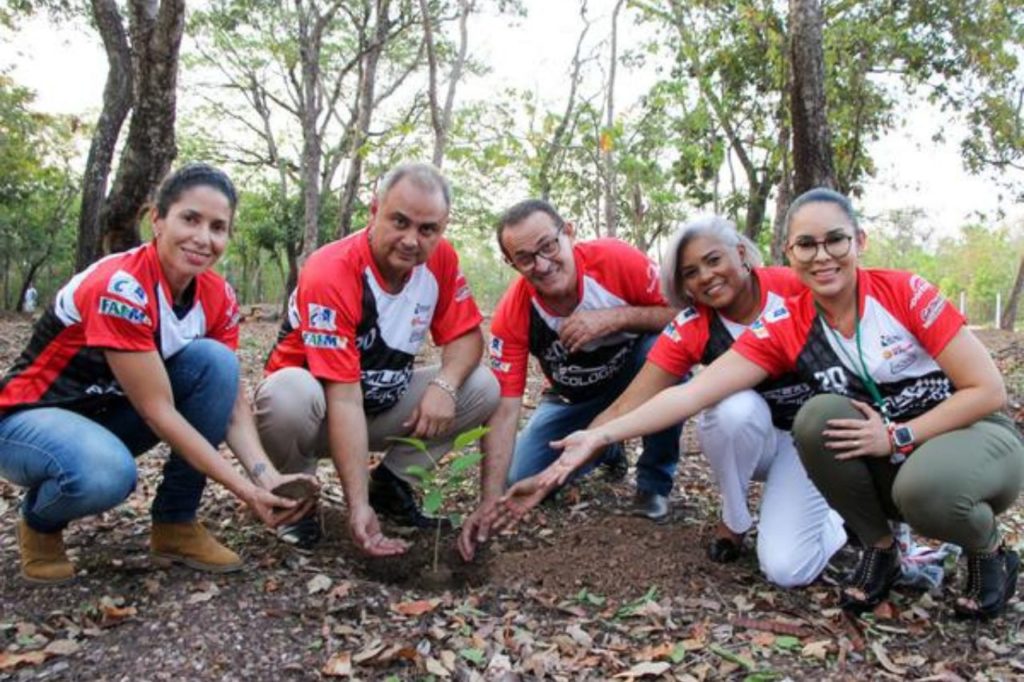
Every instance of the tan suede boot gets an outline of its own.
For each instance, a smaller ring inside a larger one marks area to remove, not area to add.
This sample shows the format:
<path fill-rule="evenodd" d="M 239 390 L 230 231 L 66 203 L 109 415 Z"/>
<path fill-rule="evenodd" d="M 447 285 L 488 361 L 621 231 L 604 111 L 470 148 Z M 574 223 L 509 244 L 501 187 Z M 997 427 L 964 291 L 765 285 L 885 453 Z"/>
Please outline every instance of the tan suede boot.
<path fill-rule="evenodd" d="M 55 533 L 43 533 L 33 530 L 23 519 L 19 519 L 16 531 L 20 548 L 22 577 L 29 582 L 39 584 L 57 584 L 67 582 L 74 577 L 74 566 L 66 557 L 61 530 Z"/>
<path fill-rule="evenodd" d="M 173 563 L 181 563 L 197 570 L 221 573 L 236 571 L 242 567 L 242 560 L 238 555 L 217 541 L 199 521 L 183 523 L 153 523 L 151 535 L 151 557 L 158 566 L 169 566 Z"/>

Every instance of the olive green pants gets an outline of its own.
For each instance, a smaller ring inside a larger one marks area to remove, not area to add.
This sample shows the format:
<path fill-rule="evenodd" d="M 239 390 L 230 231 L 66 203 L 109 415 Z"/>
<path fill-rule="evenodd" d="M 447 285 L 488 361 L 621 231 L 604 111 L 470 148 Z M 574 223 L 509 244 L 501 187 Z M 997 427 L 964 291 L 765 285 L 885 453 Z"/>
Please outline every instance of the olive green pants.
<path fill-rule="evenodd" d="M 996 516 L 1013 504 L 1024 484 L 1024 443 L 1010 418 L 995 413 L 965 428 L 943 434 L 920 445 L 902 465 L 893 465 L 887 457 L 860 457 L 848 460 L 836 460 L 837 452 L 826 448 L 822 433 L 830 419 L 863 419 L 863 415 L 843 396 L 828 394 L 813 397 L 798 411 L 793 430 L 794 440 L 807 473 L 832 508 L 837 511 L 867 547 L 891 535 L 888 519 L 907 521 L 917 532 L 931 538 L 954 543 L 969 551 L 984 551 L 994 548 L 1000 540 Z"/>

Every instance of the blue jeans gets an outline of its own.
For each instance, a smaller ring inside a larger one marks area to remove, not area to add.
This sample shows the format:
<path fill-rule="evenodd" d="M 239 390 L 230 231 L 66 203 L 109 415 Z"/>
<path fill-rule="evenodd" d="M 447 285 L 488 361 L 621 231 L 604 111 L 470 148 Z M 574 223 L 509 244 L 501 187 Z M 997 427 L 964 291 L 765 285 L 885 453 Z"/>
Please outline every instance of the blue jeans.
<path fill-rule="evenodd" d="M 27 489 L 21 510 L 27 525 L 44 534 L 61 530 L 72 520 L 109 510 L 127 498 L 135 487 L 137 474 L 134 457 L 151 448 L 159 441 L 127 399 L 121 396 L 99 410 L 84 409 L 85 414 L 61 408 L 43 407 L 17 411 L 0 417 L 0 477 Z M 165 363 L 177 411 L 214 446 L 223 441 L 239 387 L 239 363 L 233 352 L 218 341 L 202 339 L 192 342 Z M 185 522 L 194 520 L 207 479 L 173 451 L 163 467 L 163 476 L 151 508 L 153 521 L 166 523 Z"/>
<path fill-rule="evenodd" d="M 509 485 L 540 472 L 561 454 L 549 446 L 550 441 L 560 439 L 576 430 L 583 429 L 599 414 L 612 404 L 626 388 L 642 367 L 650 350 L 657 338 L 657 333 L 638 339 L 629 363 L 614 382 L 592 400 L 576 403 L 568 403 L 554 395 L 545 395 L 517 439 L 508 476 Z M 681 424 L 643 438 L 643 451 L 637 462 L 637 487 L 639 491 L 668 495 L 671 490 L 679 456 Z M 606 460 L 624 454 L 621 442 L 608 447 L 604 456 Z M 583 475 L 597 465 L 590 464 L 576 474 Z"/>

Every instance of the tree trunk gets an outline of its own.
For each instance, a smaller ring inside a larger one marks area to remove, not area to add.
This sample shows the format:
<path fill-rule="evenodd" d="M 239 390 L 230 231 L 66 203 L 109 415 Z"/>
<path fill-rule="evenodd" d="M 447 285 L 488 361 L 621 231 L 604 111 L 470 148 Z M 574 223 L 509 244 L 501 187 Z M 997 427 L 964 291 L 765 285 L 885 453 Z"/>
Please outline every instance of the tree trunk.
<path fill-rule="evenodd" d="M 782 152 L 782 167 L 780 180 L 777 187 L 776 206 L 770 255 L 772 264 L 783 265 L 785 261 L 786 230 L 785 217 L 792 199 L 791 178 L 788 148 L 789 144 L 790 134 L 788 126 L 784 125 L 780 127 L 779 138 L 779 145 Z"/>
<path fill-rule="evenodd" d="M 617 204 L 614 148 L 612 133 L 614 122 L 614 93 L 617 62 L 617 37 L 618 17 L 625 0 L 618 0 L 613 11 L 612 18 L 608 89 L 606 101 L 606 112 L 605 130 L 602 134 L 600 147 L 603 170 L 604 190 L 604 207 L 607 237 L 617 237 Z"/>
<path fill-rule="evenodd" d="M 357 196 L 362 173 L 364 155 L 363 148 L 368 135 L 375 103 L 375 85 L 378 63 L 391 28 L 390 11 L 390 0 L 377 0 L 376 6 L 377 22 L 372 44 L 366 51 L 362 60 L 362 70 L 359 87 L 356 123 L 353 131 L 349 163 L 341 195 L 339 211 L 340 215 L 339 238 L 346 236 L 351 233 L 353 208 Z"/>
<path fill-rule="evenodd" d="M 791 104 L 794 176 L 793 192 L 797 195 L 818 186 L 835 187 L 832 145 L 826 114 L 826 103 L 822 33 L 823 17 L 819 0 L 789 0 L 791 73 L 792 77 Z"/>
<path fill-rule="evenodd" d="M 1013 331 L 1015 327 L 1015 323 L 1019 301 L 1024 287 L 1024 255 L 1022 255 L 1015 282 L 1012 290 L 1008 299 L 1000 321 L 1000 328 L 1009 331 Z"/>
<path fill-rule="evenodd" d="M 308 5 L 302 0 L 294 0 L 299 22 L 299 57 L 301 65 L 301 89 L 302 107 L 300 116 L 303 141 L 300 174 L 304 209 L 302 246 L 298 262 L 303 264 L 318 246 L 319 194 L 319 175 L 322 150 L 319 131 L 320 97 L 320 72 L 321 26 L 312 2 Z"/>
<path fill-rule="evenodd" d="M 100 215 L 104 203 L 113 156 L 120 130 L 131 108 L 133 97 L 132 56 L 122 19 L 114 0 L 92 0 L 92 16 L 104 45 L 108 64 L 108 73 L 104 89 L 102 108 L 90 146 L 82 181 L 82 196 L 77 237 L 75 271 L 81 271 L 100 256 L 102 249 L 102 230 Z"/>
<path fill-rule="evenodd" d="M 180 45 L 184 26 L 185 0 L 131 0 L 130 7 L 134 88 L 134 103 L 125 145 L 120 158 L 117 173 L 107 201 L 101 212 L 105 246 L 108 252 L 122 251 L 140 244 L 139 225 L 144 206 L 151 198 L 153 191 L 166 174 L 177 152 L 175 140 L 176 92 Z"/>
<path fill-rule="evenodd" d="M 474 7 L 473 0 L 459 0 L 459 26 L 460 38 L 458 51 L 450 73 L 444 106 L 439 105 L 438 90 L 438 65 L 428 0 L 420 0 L 420 6 L 424 31 L 424 42 L 426 49 L 428 65 L 428 96 L 431 124 L 434 135 L 432 162 L 438 168 L 442 167 L 449 132 L 456 89 L 467 59 L 468 49 L 468 31 L 467 26 L 468 18 Z"/>

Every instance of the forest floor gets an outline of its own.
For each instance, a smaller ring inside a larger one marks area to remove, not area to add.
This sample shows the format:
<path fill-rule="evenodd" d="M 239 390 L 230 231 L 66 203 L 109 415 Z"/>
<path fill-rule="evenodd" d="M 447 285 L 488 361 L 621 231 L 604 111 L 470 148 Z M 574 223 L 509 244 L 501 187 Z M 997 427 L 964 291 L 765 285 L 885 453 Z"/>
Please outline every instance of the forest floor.
<path fill-rule="evenodd" d="M 342 492 L 329 464 L 320 469 L 325 541 L 310 553 L 282 545 L 220 486 L 208 487 L 200 516 L 219 537 L 247 558 L 243 572 L 221 576 L 151 566 L 147 556 L 148 510 L 165 450 L 158 448 L 139 459 L 140 484 L 127 502 L 108 513 L 71 524 L 65 539 L 79 570 L 75 582 L 60 587 L 32 587 L 20 580 L 14 528 L 20 491 L 0 481 L 0 680 L 311 680 L 337 677 L 370 680 L 666 679 L 689 680 L 866 679 L 975 680 L 1024 679 L 1024 603 L 1015 599 L 1003 617 L 986 624 L 961 623 L 950 616 L 951 593 L 962 579 L 950 565 L 944 586 L 930 593 L 899 590 L 868 617 L 850 621 L 837 609 L 834 579 L 856 559 L 851 549 L 843 550 L 821 580 L 802 590 L 782 590 L 762 580 L 752 550 L 735 563 L 723 565 L 707 561 L 704 548 L 719 513 L 713 484 L 690 430 L 676 481 L 671 522 L 660 526 L 624 513 L 633 492 L 632 474 L 618 483 L 593 475 L 542 508 L 531 523 L 490 543 L 472 565 L 463 565 L 446 537 L 442 559 L 452 567 L 452 582 L 442 590 L 426 588 L 421 579 L 431 560 L 433 532 L 409 535 L 414 547 L 405 557 L 371 561 L 360 557 L 346 536 Z M 1003 371 L 1017 414 L 1024 399 L 1024 335 L 979 331 Z M 245 323 L 241 351 L 247 378 L 253 383 L 277 328 L 271 321 Z M 0 366 L 7 367 L 28 337 L 26 317 L 0 318 Z M 1003 516 L 1008 544 L 1024 546 L 1024 502 Z M 476 494 L 473 479 L 459 492 L 454 507 L 469 512 Z M 533 399 L 539 382 L 531 378 Z"/>

